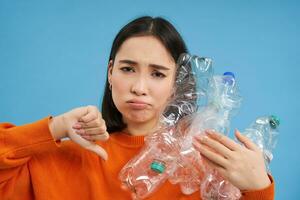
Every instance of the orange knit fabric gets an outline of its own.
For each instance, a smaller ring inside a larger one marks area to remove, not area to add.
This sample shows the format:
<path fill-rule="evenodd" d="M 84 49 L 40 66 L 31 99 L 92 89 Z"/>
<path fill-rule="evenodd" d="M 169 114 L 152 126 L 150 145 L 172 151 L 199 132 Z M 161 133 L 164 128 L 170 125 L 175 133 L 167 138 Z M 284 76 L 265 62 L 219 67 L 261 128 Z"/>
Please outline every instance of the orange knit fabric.
<path fill-rule="evenodd" d="M 120 170 L 141 148 L 143 144 L 143 136 L 130 136 L 123 133 L 117 133 L 111 134 L 109 140 L 101 144 L 106 150 L 109 156 L 108 161 L 104 161 L 95 154 L 84 149 L 71 141 L 55 142 L 50 134 L 48 126 L 49 118 L 46 118 L 34 123 L 21 126 L 16 126 L 6 123 L 0 125 L 0 200 L 27 200 L 31 199 L 44 200 L 72 200 L 76 199 L 85 200 L 131 200 L 130 194 L 120 188 L 120 182 L 118 178 L 118 174 Z M 181 194 L 179 187 L 166 182 L 163 186 L 148 199 L 151 200 L 161 200 L 168 199 L 177 200 L 200 199 L 199 191 L 189 196 Z M 243 199 L 268 200 L 274 199 L 274 182 L 270 186 L 261 190 L 243 192 Z"/>

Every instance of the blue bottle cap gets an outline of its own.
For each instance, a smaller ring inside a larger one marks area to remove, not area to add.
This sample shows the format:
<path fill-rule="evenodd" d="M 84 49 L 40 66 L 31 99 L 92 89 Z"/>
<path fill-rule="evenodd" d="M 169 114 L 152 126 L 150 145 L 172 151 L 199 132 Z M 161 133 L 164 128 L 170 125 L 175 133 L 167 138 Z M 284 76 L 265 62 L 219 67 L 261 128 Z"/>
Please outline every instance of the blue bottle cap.
<path fill-rule="evenodd" d="M 233 85 L 234 79 L 235 81 L 235 76 L 233 72 L 225 72 L 222 74 L 226 77 L 223 78 L 225 84 L 226 83 L 230 85 Z"/>
<path fill-rule="evenodd" d="M 233 72 L 224 72 L 223 75 L 226 76 L 233 76 L 231 77 L 235 78 L 235 76 Z"/>

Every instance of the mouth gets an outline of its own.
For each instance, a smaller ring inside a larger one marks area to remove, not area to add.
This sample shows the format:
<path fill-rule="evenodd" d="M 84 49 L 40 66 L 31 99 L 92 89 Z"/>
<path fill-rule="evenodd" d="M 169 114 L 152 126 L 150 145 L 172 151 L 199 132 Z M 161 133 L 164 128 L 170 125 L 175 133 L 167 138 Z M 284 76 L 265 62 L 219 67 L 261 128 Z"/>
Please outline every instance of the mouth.
<path fill-rule="evenodd" d="M 131 108 L 137 110 L 141 110 L 146 109 L 149 105 L 150 107 L 150 104 L 143 101 L 135 100 L 130 100 L 126 102 L 130 107 Z"/>

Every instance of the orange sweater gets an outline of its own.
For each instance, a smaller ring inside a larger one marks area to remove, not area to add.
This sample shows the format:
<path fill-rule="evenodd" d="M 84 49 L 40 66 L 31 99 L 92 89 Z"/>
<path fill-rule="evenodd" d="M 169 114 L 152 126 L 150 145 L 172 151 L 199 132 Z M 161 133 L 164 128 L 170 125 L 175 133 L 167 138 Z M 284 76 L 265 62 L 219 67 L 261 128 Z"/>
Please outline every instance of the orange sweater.
<path fill-rule="evenodd" d="M 123 133 L 117 133 L 111 134 L 109 140 L 101 144 L 106 150 L 109 156 L 108 161 L 104 161 L 95 154 L 84 149 L 71 141 L 55 142 L 50 134 L 48 126 L 48 117 L 37 122 L 31 124 L 20 126 L 16 126 L 9 124 L 0 124 L 0 200 L 25 200 L 29 199 L 46 200 L 59 200 L 57 199 L 72 200 L 76 199 L 85 200 L 127 200 L 131 199 L 130 194 L 121 189 L 118 174 L 120 170 L 130 158 L 137 154 L 143 144 L 143 136 L 130 136 Z M 179 187 L 166 182 L 163 186 L 148 199 L 155 200 L 173 199 L 184 200 L 191 199 L 200 199 L 199 191 L 189 196 L 181 194 Z M 243 192 L 243 199 L 267 200 L 274 199 L 274 182 L 270 186 L 261 190 Z"/>

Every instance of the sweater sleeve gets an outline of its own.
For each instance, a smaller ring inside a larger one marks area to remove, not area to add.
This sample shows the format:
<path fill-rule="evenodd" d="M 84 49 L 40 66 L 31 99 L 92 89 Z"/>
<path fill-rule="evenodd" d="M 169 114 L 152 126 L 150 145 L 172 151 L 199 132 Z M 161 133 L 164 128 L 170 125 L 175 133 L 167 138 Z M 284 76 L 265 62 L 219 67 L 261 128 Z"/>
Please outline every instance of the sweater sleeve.
<path fill-rule="evenodd" d="M 11 124 L 7 123 L 0 124 L 0 170 L 16 167 L 22 165 L 30 160 L 31 155 L 42 153 L 58 147 L 59 142 L 54 141 L 49 129 L 49 121 L 52 117 L 48 117 L 33 123 L 20 126 L 15 126 Z"/>
<path fill-rule="evenodd" d="M 271 183 L 268 187 L 259 190 L 247 191 L 242 191 L 242 200 L 274 200 L 274 181 L 271 175 L 269 175 L 269 176 Z"/>

